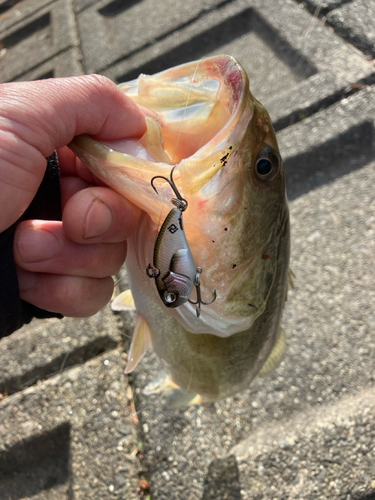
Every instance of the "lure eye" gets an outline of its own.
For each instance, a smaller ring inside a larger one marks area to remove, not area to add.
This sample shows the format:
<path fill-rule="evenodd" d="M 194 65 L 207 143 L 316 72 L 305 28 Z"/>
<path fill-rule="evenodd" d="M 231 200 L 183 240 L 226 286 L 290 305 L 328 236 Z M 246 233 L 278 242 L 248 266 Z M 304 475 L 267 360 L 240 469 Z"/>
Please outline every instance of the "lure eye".
<path fill-rule="evenodd" d="M 176 293 L 172 292 L 165 292 L 164 296 L 165 302 L 169 304 L 173 304 L 177 299 L 178 297 Z"/>
<path fill-rule="evenodd" d="M 255 171 L 257 178 L 263 181 L 269 181 L 273 179 L 276 175 L 279 169 L 280 163 L 280 159 L 278 155 L 274 151 L 267 147 L 259 153 L 255 162 Z"/>

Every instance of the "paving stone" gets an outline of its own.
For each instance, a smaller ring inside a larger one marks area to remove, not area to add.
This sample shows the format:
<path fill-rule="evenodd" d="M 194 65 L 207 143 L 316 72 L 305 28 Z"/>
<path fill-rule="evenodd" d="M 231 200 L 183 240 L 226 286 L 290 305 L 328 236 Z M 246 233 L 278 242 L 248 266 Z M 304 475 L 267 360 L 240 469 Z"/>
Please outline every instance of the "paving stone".
<path fill-rule="evenodd" d="M 342 6 L 353 1 L 354 0 L 296 0 L 301 6 L 301 8 L 308 8 L 310 12 L 316 16 L 320 16 L 325 14 L 331 10 Z"/>
<path fill-rule="evenodd" d="M 127 379 L 124 375 L 124 362 L 121 350 L 116 349 L 80 366 L 71 369 L 44 382 L 4 399 L 0 404 L 1 417 L 0 432 L 0 498 L 9 500 L 31 498 L 40 500 L 97 499 L 125 498 L 131 500 L 140 498 L 138 489 L 140 466 L 137 456 L 140 447 L 129 407 Z"/>
<path fill-rule="evenodd" d="M 375 459 L 373 443 L 375 436 L 375 422 L 373 417 L 375 409 L 375 389 L 373 388 L 352 398 L 344 398 L 336 405 L 317 408 L 296 416 L 286 423 L 267 424 L 231 450 L 232 460 L 236 458 L 243 495 L 239 498 L 246 500 L 269 498 L 280 498 L 314 500 L 332 498 L 349 500 L 363 497 L 367 489 L 366 497 L 371 499 L 371 490 L 375 495 Z M 228 475 L 225 469 L 222 475 Z"/>
<path fill-rule="evenodd" d="M 8 10 L 20 1 L 18 0 L 0 0 L 0 15 L 7 11 Z"/>
<path fill-rule="evenodd" d="M 87 8 L 97 3 L 97 0 L 75 0 L 75 9 L 77 13 L 78 13 Z M 119 4 L 117 5 L 126 4 L 122 0 L 113 0 L 115 1 L 110 3 Z M 127 6 L 128 4 L 129 6 L 130 1 L 126 1 Z M 142 0 L 137 0 L 140 1 Z"/>
<path fill-rule="evenodd" d="M 201 2 L 180 2 L 177 9 L 175 0 L 166 0 L 162 3 L 156 0 L 149 0 L 126 2 L 102 0 L 80 12 L 77 17 L 83 52 L 87 72 L 101 72 L 111 64 L 120 59 L 140 50 L 171 33 L 181 25 L 191 23 L 198 19 L 205 11 L 220 5 L 220 0 L 205 0 Z"/>
<path fill-rule="evenodd" d="M 21 76 L 14 79 L 16 81 L 23 81 L 38 80 L 46 78 L 58 78 L 62 77 L 82 75 L 83 71 L 81 61 L 81 54 L 78 48 L 71 48 L 49 59 L 32 70 L 22 74 Z"/>
<path fill-rule="evenodd" d="M 39 0 L 36 2 L 31 2 L 27 0 L 1 0 L 0 3 L 1 14 L 3 15 L 2 20 L 4 23 L 3 25 L 9 28 L 30 17 L 37 13 L 42 9 L 48 5 L 54 2 L 56 0 Z"/>
<path fill-rule="evenodd" d="M 296 0 L 302 8 L 306 8 L 317 17 L 322 18 L 327 23 L 333 27 L 336 33 L 362 51 L 369 59 L 374 57 L 375 42 L 374 3 L 368 0 Z"/>
<path fill-rule="evenodd" d="M 367 0 L 356 0 L 342 6 L 334 10 L 327 15 L 327 20 L 334 28 L 338 34 L 351 43 L 370 57 L 375 57 L 375 4 Z"/>
<path fill-rule="evenodd" d="M 10 336 L 3 339 L 0 343 L 0 393 L 7 393 L 16 391 L 39 380 L 55 374 L 73 365 L 79 364 L 109 349 L 113 348 L 127 339 L 119 328 L 119 324 L 107 307 L 92 317 L 80 320 L 71 318 L 40 320 L 33 320 L 31 324 L 25 326 Z M 122 325 L 123 331 L 132 332 L 132 318 L 128 318 L 128 327 Z"/>
<path fill-rule="evenodd" d="M 101 70 L 104 74 L 118 82 L 130 80 L 142 73 L 151 74 L 184 62 L 219 53 L 229 53 L 237 57 L 244 66 L 250 77 L 250 85 L 255 95 L 268 108 L 276 129 L 282 128 L 337 100 L 357 82 L 374 74 L 374 66 L 324 26 L 321 21 L 315 19 L 291 0 L 276 0 L 271 3 L 260 0 L 237 0 L 208 12 L 192 24 L 177 30 L 167 37 L 134 54 Z"/>
<path fill-rule="evenodd" d="M 375 179 L 374 109 L 375 105 L 375 90 L 369 87 L 318 114 L 282 131 L 278 135 L 281 151 L 285 158 L 291 204 L 292 252 L 291 266 L 295 274 L 295 289 L 289 292 L 283 323 L 288 336 L 288 348 L 286 356 L 280 367 L 268 378 L 255 380 L 244 393 L 214 404 L 168 412 L 164 407 L 166 396 L 144 396 L 141 391 L 161 367 L 151 352 L 133 374 L 137 406 L 145 443 L 145 457 L 154 498 L 173 498 L 174 493 L 179 499 L 202 498 L 225 498 L 225 479 L 213 490 L 212 474 L 217 474 L 224 466 L 216 460 L 227 460 L 233 446 L 245 438 L 250 438 L 266 425 L 271 431 L 277 425 L 287 425 L 289 419 L 304 421 L 306 409 L 313 414 L 320 407 L 339 404 L 342 398 L 349 398 L 344 405 L 353 398 L 357 419 L 367 415 L 366 405 L 360 406 L 358 402 L 366 402 L 366 397 L 355 400 L 360 390 L 372 395 L 375 384 L 374 358 L 375 354 L 375 292 L 368 262 L 375 253 L 375 203 L 373 187 Z M 348 493 L 357 491 L 359 485 L 353 476 L 337 474 L 328 492 L 324 493 L 323 471 L 318 480 L 311 478 L 309 485 L 314 484 L 321 498 L 351 498 Z M 268 475 L 264 475 L 264 496 L 252 496 L 253 470 L 243 466 L 239 473 L 242 498 L 289 498 L 286 494 L 279 497 L 268 479 Z M 292 479 L 300 480 L 275 459 L 270 466 L 277 476 L 283 476 L 291 488 Z M 371 486 L 372 476 L 368 477 L 373 455 L 365 455 L 363 472 L 367 487 Z M 309 460 L 315 455 L 315 445 L 307 435 L 303 447 L 310 445 Z M 364 450 L 373 450 L 373 440 L 371 432 L 363 442 Z M 236 477 L 237 472 L 232 462 L 228 462 L 229 477 Z M 355 456 L 355 471 L 360 470 L 361 450 Z M 319 442 L 323 449 L 330 436 L 326 433 Z M 300 477 L 303 484 L 308 464 L 303 466 Z M 350 463 L 352 455 L 349 448 L 345 459 Z M 304 498 L 298 485 L 297 492 L 295 498 Z M 335 471 L 329 469 L 326 477 L 331 479 Z M 332 426 L 332 440 L 338 439 Z M 346 448 L 340 448 L 341 455 Z"/>
<path fill-rule="evenodd" d="M 65 67 L 54 72 L 66 75 L 82 73 L 74 15 L 70 0 L 56 0 L 52 2 L 45 0 L 24 0 L 5 13 L 2 18 L 0 28 L 0 77 L 2 82 L 21 78 L 26 74 L 33 74 L 39 77 L 39 68 L 47 61 L 67 51 L 66 57 L 55 61 L 58 66 L 65 64 Z M 45 76 L 42 71 L 41 76 Z M 48 68 L 47 73 L 51 72 Z"/>

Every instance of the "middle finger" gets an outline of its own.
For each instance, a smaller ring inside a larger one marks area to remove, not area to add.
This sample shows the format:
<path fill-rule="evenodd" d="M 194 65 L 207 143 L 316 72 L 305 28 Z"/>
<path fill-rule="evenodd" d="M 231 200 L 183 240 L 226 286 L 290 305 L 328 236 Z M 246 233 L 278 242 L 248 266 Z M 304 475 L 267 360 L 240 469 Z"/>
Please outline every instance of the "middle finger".
<path fill-rule="evenodd" d="M 100 278 L 113 275 L 118 272 L 126 257 L 126 242 L 110 243 L 82 244 L 76 243 L 67 238 L 63 230 L 62 221 L 49 221 L 29 220 L 21 222 L 17 228 L 14 245 L 14 258 L 17 265 L 26 270 L 36 272 Z"/>

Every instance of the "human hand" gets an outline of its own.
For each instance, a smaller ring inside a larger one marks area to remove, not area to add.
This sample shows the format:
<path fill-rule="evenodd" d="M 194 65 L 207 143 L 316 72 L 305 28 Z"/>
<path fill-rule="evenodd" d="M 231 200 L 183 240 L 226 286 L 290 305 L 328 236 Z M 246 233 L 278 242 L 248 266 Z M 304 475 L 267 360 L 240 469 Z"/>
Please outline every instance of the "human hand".
<path fill-rule="evenodd" d="M 129 137 L 141 137 L 146 130 L 144 115 L 137 106 L 118 89 L 114 83 L 104 77 L 91 75 L 79 77 L 32 82 L 1 84 L 0 94 L 0 232 L 11 226 L 28 207 L 38 189 L 46 168 L 46 158 L 57 148 L 60 163 L 63 221 L 26 220 L 18 224 L 14 242 L 14 257 L 16 264 L 21 298 L 37 307 L 68 316 L 83 317 L 94 314 L 109 301 L 113 290 L 112 275 L 118 272 L 126 256 L 126 239 L 132 234 L 139 220 L 140 210 L 109 188 L 102 185 L 66 146 L 76 135 L 88 134 L 102 140 L 112 140 Z"/>

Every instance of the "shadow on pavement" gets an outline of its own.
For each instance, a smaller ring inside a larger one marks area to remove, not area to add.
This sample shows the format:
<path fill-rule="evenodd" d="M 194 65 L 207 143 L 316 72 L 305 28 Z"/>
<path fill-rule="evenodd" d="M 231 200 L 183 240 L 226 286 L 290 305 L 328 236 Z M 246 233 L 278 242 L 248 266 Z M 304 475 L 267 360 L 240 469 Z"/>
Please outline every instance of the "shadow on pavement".
<path fill-rule="evenodd" d="M 292 157 L 285 161 L 285 167 L 288 199 L 293 200 L 313 189 L 317 188 L 353 171 L 362 168 L 373 159 L 375 154 L 374 145 L 374 126 L 372 122 L 365 121 L 349 129 L 326 142 L 310 149 L 303 153 Z"/>
<path fill-rule="evenodd" d="M 232 454 L 228 458 L 212 460 L 207 475 L 204 482 L 204 492 L 201 500 L 222 500 L 226 499 L 235 500 L 242 500 L 241 489 L 239 479 L 239 472 L 236 459 Z"/>
<path fill-rule="evenodd" d="M 21 441 L 9 449 L 0 453 L 0 491 L 6 494 L 6 498 L 13 500 L 18 500 L 36 495 L 44 490 L 48 490 L 58 485 L 63 485 L 68 483 L 71 477 L 70 462 L 70 423 L 64 423 L 47 432 Z"/>

